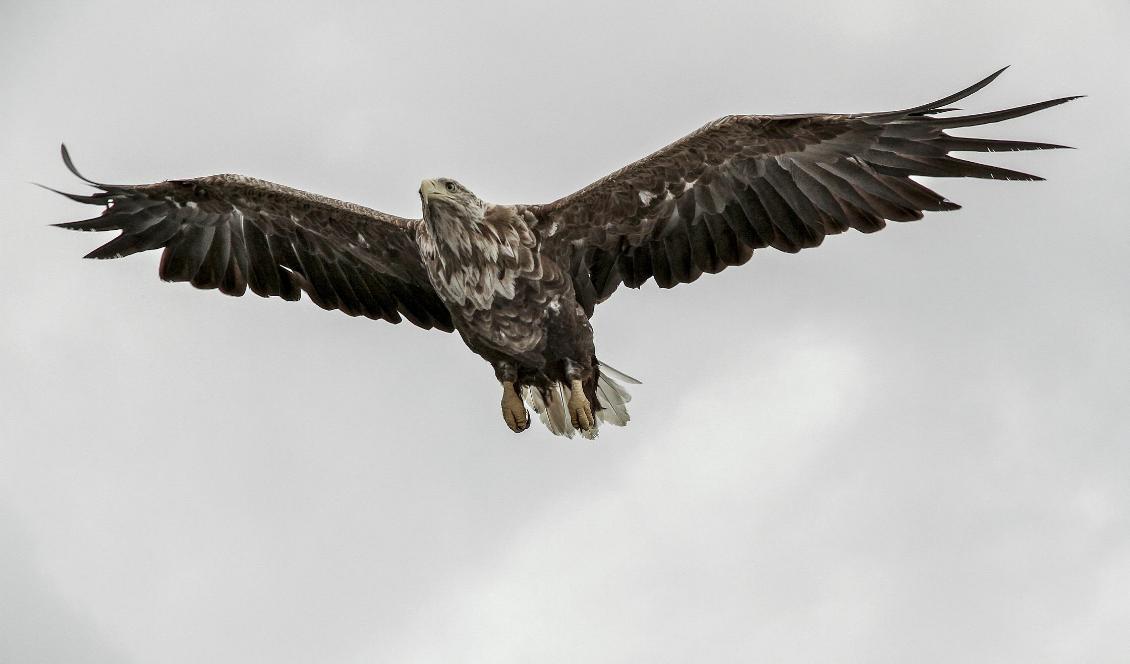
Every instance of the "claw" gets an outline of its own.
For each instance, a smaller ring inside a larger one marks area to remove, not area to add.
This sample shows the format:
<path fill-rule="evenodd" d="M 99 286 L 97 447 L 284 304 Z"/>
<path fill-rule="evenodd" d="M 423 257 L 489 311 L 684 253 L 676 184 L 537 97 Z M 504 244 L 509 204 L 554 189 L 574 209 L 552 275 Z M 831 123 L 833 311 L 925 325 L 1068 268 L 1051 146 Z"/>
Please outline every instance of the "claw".
<path fill-rule="evenodd" d="M 522 400 L 515 389 L 513 381 L 503 381 L 503 395 L 501 403 L 503 418 L 509 428 L 516 433 L 520 433 L 529 427 L 531 420 Z"/>

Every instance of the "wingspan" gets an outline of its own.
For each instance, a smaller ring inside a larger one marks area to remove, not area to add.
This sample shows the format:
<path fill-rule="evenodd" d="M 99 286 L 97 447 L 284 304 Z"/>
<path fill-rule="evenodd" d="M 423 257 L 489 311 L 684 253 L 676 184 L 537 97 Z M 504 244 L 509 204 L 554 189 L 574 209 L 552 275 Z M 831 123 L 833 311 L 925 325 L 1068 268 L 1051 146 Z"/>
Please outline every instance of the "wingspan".
<path fill-rule="evenodd" d="M 163 248 L 159 274 L 165 281 L 186 281 L 200 289 L 217 289 L 226 294 L 240 297 L 249 289 L 260 296 L 299 300 L 303 290 L 321 308 L 398 323 L 403 317 L 423 328 L 453 329 L 449 313 L 429 283 L 415 240 L 414 225 L 420 221 L 400 218 L 367 208 L 241 175 L 221 175 L 143 185 L 105 185 L 88 180 L 77 171 L 64 145 L 61 153 L 69 171 L 100 190 L 88 196 L 58 192 L 78 202 L 106 206 L 100 217 L 55 225 L 64 228 L 87 231 L 119 230 L 121 234 L 88 254 L 86 258 L 116 258 L 147 250 Z"/>
<path fill-rule="evenodd" d="M 652 277 L 661 288 L 694 281 L 700 276 L 747 262 L 755 249 L 769 246 L 788 253 L 820 245 L 825 236 L 853 229 L 869 233 L 882 229 L 887 221 L 919 220 L 925 211 L 955 210 L 960 206 L 910 178 L 916 176 L 1039 180 L 1038 176 L 951 157 L 949 152 L 1038 150 L 1065 147 L 1055 144 L 954 137 L 943 130 L 997 122 L 1025 115 L 1077 98 L 1067 97 L 995 112 L 949 117 L 933 117 L 952 110 L 944 107 L 987 86 L 1003 69 L 964 90 L 931 103 L 899 111 L 842 115 L 728 116 L 708 124 L 676 142 L 558 201 L 528 208 L 536 215 L 546 248 L 572 264 L 575 288 L 590 315 L 595 304 L 605 300 L 622 284 L 636 288 Z"/>

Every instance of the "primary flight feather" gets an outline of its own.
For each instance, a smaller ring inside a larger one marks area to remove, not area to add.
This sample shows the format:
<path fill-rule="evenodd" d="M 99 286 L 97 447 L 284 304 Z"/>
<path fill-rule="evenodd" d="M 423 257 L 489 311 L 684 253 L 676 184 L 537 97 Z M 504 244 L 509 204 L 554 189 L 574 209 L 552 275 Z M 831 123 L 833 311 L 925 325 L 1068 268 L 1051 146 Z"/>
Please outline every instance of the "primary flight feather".
<path fill-rule="evenodd" d="M 910 178 L 914 176 L 1039 180 L 1037 176 L 953 157 L 950 152 L 1035 150 L 1064 147 L 1046 143 L 954 137 L 944 130 L 1008 120 L 1069 101 L 1069 97 L 993 112 L 935 117 L 994 80 L 1003 69 L 970 87 L 931 103 L 895 112 L 724 117 L 566 197 L 544 205 L 501 205 L 484 202 L 460 183 L 445 177 L 421 182 L 422 219 L 408 219 L 242 175 L 220 175 L 142 185 L 110 185 L 89 181 L 77 172 L 64 146 L 63 158 L 70 171 L 99 190 L 91 195 L 62 194 L 77 201 L 106 207 L 99 217 L 56 225 L 83 231 L 118 230 L 122 233 L 86 256 L 110 259 L 161 247 L 160 278 L 238 296 L 247 291 L 296 301 L 303 290 L 319 307 L 396 323 L 406 319 L 423 328 L 458 331 L 469 348 L 491 363 L 503 390 L 502 417 L 514 432 L 530 426 L 529 405 L 555 435 L 595 437 L 601 422 L 626 425 L 629 396 L 622 383 L 639 382 L 597 360 L 589 318 L 621 285 L 636 288 L 651 278 L 664 289 L 746 262 L 755 250 L 766 246 L 791 253 L 821 244 L 825 236 L 853 228 L 870 234 L 891 221 L 919 220 L 925 211 L 955 210 L 959 206 Z"/>

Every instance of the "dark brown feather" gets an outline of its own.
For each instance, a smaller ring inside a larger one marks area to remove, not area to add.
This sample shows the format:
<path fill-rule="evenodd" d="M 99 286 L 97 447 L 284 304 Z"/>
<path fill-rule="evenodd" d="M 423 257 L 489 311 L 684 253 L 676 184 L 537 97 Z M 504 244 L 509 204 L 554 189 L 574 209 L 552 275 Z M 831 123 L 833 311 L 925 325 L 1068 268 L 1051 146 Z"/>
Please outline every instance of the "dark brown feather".
<path fill-rule="evenodd" d="M 218 288 L 222 282 L 230 256 L 230 232 L 228 224 L 220 224 L 213 227 L 213 239 L 200 267 L 191 282 L 196 288 L 209 289 Z"/>
<path fill-rule="evenodd" d="M 649 252 L 652 258 L 652 271 L 657 285 L 662 288 L 669 288 L 674 286 L 678 283 L 671 270 L 665 243 L 661 240 L 656 240 L 649 244 L 650 251 Z"/>
<path fill-rule="evenodd" d="M 242 295 L 249 289 L 262 297 L 275 296 L 297 301 L 303 289 L 317 305 L 398 323 L 401 311 L 423 327 L 452 330 L 450 315 L 432 288 L 415 241 L 415 220 L 403 219 L 358 206 L 244 176 L 223 175 L 145 185 L 101 185 L 80 176 L 64 146 L 63 161 L 75 175 L 103 190 L 92 195 L 62 194 L 79 202 L 107 206 L 100 217 L 57 225 L 67 229 L 95 231 L 120 230 L 122 234 L 88 254 L 93 258 L 111 258 L 163 247 L 159 276 L 167 281 L 187 281 L 202 289 L 217 289 L 228 295 Z"/>
<path fill-rule="evenodd" d="M 1009 179 L 1039 179 L 1026 173 L 948 156 L 951 151 L 1041 150 L 1062 147 L 1048 143 L 951 137 L 945 129 L 997 122 L 1029 114 L 1074 99 L 1069 97 L 992 112 L 961 116 L 934 117 L 951 109 L 948 105 L 979 91 L 1000 75 L 1001 70 L 962 90 L 931 103 L 897 111 L 848 115 L 726 116 L 570 195 L 546 205 L 527 207 L 537 218 L 545 252 L 582 256 L 601 302 L 612 294 L 620 280 L 609 279 L 609 265 L 619 266 L 627 286 L 639 286 L 650 272 L 662 288 L 695 280 L 703 271 L 712 272 L 746 261 L 753 249 L 769 246 L 789 253 L 820 245 L 826 236 L 852 228 L 871 233 L 884 227 L 886 222 L 920 220 L 924 211 L 956 210 L 961 207 L 910 178 L 919 176 Z M 647 263 L 642 262 L 638 247 L 649 247 Z M 573 271 L 575 284 L 583 281 L 581 272 Z"/>

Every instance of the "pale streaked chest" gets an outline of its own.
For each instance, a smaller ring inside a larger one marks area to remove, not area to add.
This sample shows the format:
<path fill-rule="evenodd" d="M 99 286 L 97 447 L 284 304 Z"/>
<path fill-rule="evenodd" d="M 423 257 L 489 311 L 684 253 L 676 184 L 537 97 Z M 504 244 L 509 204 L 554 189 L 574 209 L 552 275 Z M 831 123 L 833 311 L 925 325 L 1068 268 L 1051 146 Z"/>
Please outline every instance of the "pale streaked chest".
<path fill-rule="evenodd" d="M 502 205 L 489 208 L 482 220 L 434 219 L 419 226 L 417 238 L 423 260 L 433 287 L 444 302 L 454 309 L 489 310 L 504 302 L 513 301 L 527 283 L 538 280 L 542 277 L 541 262 L 535 236 L 521 217 Z"/>

